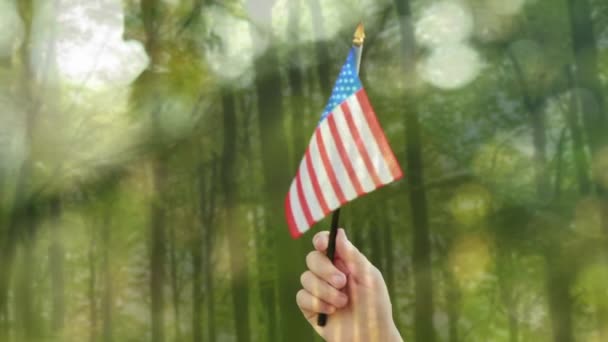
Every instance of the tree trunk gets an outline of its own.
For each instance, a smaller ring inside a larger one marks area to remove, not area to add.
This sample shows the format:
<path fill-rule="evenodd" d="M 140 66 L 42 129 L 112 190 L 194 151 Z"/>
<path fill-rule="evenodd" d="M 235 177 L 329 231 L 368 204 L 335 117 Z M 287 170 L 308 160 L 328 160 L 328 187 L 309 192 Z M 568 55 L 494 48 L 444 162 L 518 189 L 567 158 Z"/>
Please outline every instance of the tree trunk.
<path fill-rule="evenodd" d="M 584 196 L 588 195 L 592 191 L 591 182 L 589 178 L 589 163 L 588 163 L 584 145 L 583 132 L 579 124 L 579 117 L 584 108 L 583 107 L 578 96 L 574 93 L 572 93 L 571 106 L 565 111 L 566 120 L 572 142 L 572 149 L 574 157 L 574 163 L 576 171 L 579 188 L 579 192 Z M 575 90 L 576 88 L 575 76 L 570 68 L 567 72 L 570 89 Z"/>
<path fill-rule="evenodd" d="M 32 134 L 37 113 L 37 109 L 31 87 L 32 76 L 29 63 L 30 55 L 31 30 L 34 10 L 32 0 L 17 1 L 17 9 L 25 28 L 24 39 L 20 47 L 18 56 L 19 60 L 13 67 L 20 72 L 19 85 L 25 108 L 25 159 L 20 167 L 14 199 L 13 210 L 7 219 L 6 228 L 0 237 L 0 294 L 0 340 L 10 338 L 9 293 L 14 260 L 19 237 L 29 233 L 23 231 L 22 222 L 29 220 L 23 217 L 23 208 L 29 208 L 28 199 L 30 191 L 30 178 L 31 164 L 30 147 L 32 143 Z M 33 216 L 28 218 L 34 220 Z"/>
<path fill-rule="evenodd" d="M 201 250 L 203 247 L 201 233 L 202 226 L 195 228 L 195 235 L 192 242 L 190 251 L 192 263 L 192 332 L 193 342 L 201 342 L 203 337 L 202 326 L 203 321 L 202 306 L 203 297 L 202 288 L 202 255 Z"/>
<path fill-rule="evenodd" d="M 461 295 L 459 285 L 455 280 L 451 270 L 449 269 L 444 270 L 446 285 L 446 301 L 448 320 L 449 342 L 457 342 L 460 340 L 459 331 L 460 311 L 460 307 Z"/>
<path fill-rule="evenodd" d="M 97 302 L 96 284 L 97 282 L 97 273 L 96 252 L 97 238 L 96 229 L 91 229 L 90 234 L 90 240 L 88 260 L 89 262 L 89 287 L 88 292 L 89 298 L 90 320 L 90 342 L 97 342 L 98 331 Z"/>
<path fill-rule="evenodd" d="M 227 231 L 231 272 L 231 284 L 237 342 L 250 342 L 248 276 L 248 238 L 247 229 L 241 229 L 237 226 L 235 218 L 238 213 L 236 203 L 236 140 L 237 134 L 236 129 L 237 121 L 234 95 L 228 89 L 222 89 L 222 96 L 224 127 L 224 145 L 222 165 L 222 182 L 224 198 L 224 206 L 225 214 L 223 218 Z"/>
<path fill-rule="evenodd" d="M 154 174 L 155 192 L 158 196 L 154 201 L 151 211 L 151 237 L 150 260 L 151 321 L 152 327 L 152 342 L 163 342 L 165 333 L 164 324 L 164 306 L 165 264 L 165 241 L 166 237 L 165 226 L 165 211 L 163 207 L 162 199 L 167 175 L 166 164 L 166 159 L 161 157 L 154 161 Z"/>
<path fill-rule="evenodd" d="M 203 229 L 210 229 L 210 224 L 205 220 L 206 216 L 207 194 L 208 191 L 206 179 L 205 167 L 202 163 L 199 167 L 199 209 L 198 213 L 199 223 L 194 229 L 194 235 L 190 246 L 190 252 L 192 264 L 192 332 L 193 342 L 201 342 L 203 339 L 203 300 L 204 300 L 202 276 L 203 270 L 203 251 L 205 248 L 203 234 Z"/>
<path fill-rule="evenodd" d="M 64 325 L 65 302 L 64 285 L 64 253 L 63 249 L 60 223 L 61 211 L 61 204 L 58 197 L 51 202 L 51 215 L 53 219 L 51 227 L 51 244 L 49 248 L 49 269 L 51 274 L 52 296 L 52 329 L 55 334 L 60 333 Z"/>
<path fill-rule="evenodd" d="M 370 219 L 367 224 L 367 229 L 370 242 L 370 261 L 384 274 L 385 270 L 384 261 L 384 246 L 382 246 L 383 238 L 384 228 L 380 219 L 381 215 L 381 208 L 377 207 L 372 213 Z"/>
<path fill-rule="evenodd" d="M 595 153 L 608 142 L 608 138 L 605 133 L 608 129 L 608 121 L 606 113 L 606 107 L 598 67 L 598 52 L 596 36 L 594 31 L 590 4 L 589 0 L 568 0 L 573 48 L 576 67 L 576 82 L 578 86 L 587 91 L 591 92 L 593 98 L 581 99 L 583 118 L 592 152 Z"/>
<path fill-rule="evenodd" d="M 390 297 L 392 301 L 393 311 L 393 318 L 399 329 L 400 327 L 399 323 L 400 321 L 399 299 L 395 291 L 394 249 L 393 239 L 396 237 L 393 234 L 392 223 L 387 216 L 390 213 L 391 209 L 387 209 L 383 214 L 382 225 L 381 229 L 383 230 L 383 247 L 385 250 L 384 256 L 385 260 L 383 272 Z"/>
<path fill-rule="evenodd" d="M 276 260 L 272 254 L 272 237 L 267 226 L 263 224 L 264 214 L 260 209 L 260 204 L 264 199 L 259 188 L 254 182 L 249 182 L 249 189 L 252 199 L 256 204 L 253 210 L 253 220 L 256 260 L 257 258 L 256 266 L 260 300 L 263 304 L 261 309 L 263 314 L 255 315 L 258 317 L 257 324 L 266 328 L 260 338 L 262 341 L 276 342 L 278 337 L 278 321 L 276 305 L 277 298 L 275 293 L 276 285 Z M 256 136 L 255 132 L 249 132 L 254 128 L 249 125 L 245 125 L 244 129 L 246 132 L 244 145 L 247 164 L 246 167 L 250 179 L 256 179 L 255 165 L 253 161 L 255 157 L 254 151 L 252 145 L 251 137 Z"/>
<path fill-rule="evenodd" d="M 573 306 L 573 300 L 570 293 L 570 288 L 574 274 L 568 263 L 559 262 L 564 257 L 558 247 L 549 242 L 544 252 L 545 263 L 547 268 L 547 275 L 546 284 L 548 293 L 549 309 L 552 324 L 553 338 L 555 342 L 568 342 L 573 341 L 573 330 L 571 314 Z M 546 136 L 545 118 L 541 102 L 532 96 L 521 67 L 515 56 L 511 53 L 510 57 L 514 66 L 526 109 L 528 113 L 532 129 L 534 150 L 534 164 L 536 175 L 537 196 L 541 203 L 549 202 L 550 189 L 549 178 L 547 173 Z"/>
<path fill-rule="evenodd" d="M 207 325 L 207 335 L 208 341 L 212 342 L 216 341 L 215 316 L 214 277 L 214 272 L 212 259 L 214 242 L 214 226 L 217 173 L 216 159 L 211 162 L 211 175 L 208 183 L 202 165 L 200 169 L 199 187 L 200 203 L 200 210 L 199 217 L 201 221 L 202 256 L 202 263 L 203 283 L 205 291 L 207 317 L 206 321 Z M 200 327 L 201 322 L 199 320 L 196 324 Z"/>
<path fill-rule="evenodd" d="M 329 47 L 327 42 L 325 39 L 325 24 L 321 7 L 319 0 L 308 0 L 312 17 L 312 23 L 315 37 L 316 53 L 317 61 L 318 65 L 317 70 L 323 96 L 328 98 L 331 94 L 331 75 Z"/>
<path fill-rule="evenodd" d="M 564 267 L 565 262 L 564 258 L 556 248 L 550 246 L 550 250 L 545 258 L 548 276 L 547 281 L 548 296 L 550 311 L 550 318 L 552 323 L 553 337 L 553 341 L 558 342 L 569 342 L 574 341 L 573 326 L 573 321 L 571 315 L 573 307 L 573 300 L 570 291 L 573 277 L 568 267 Z"/>
<path fill-rule="evenodd" d="M 21 262 L 16 283 L 15 292 L 15 309 L 18 332 L 17 336 L 24 341 L 31 341 L 37 339 L 37 317 L 35 317 L 33 294 L 33 280 L 32 273 L 35 272 L 34 261 L 34 238 L 30 236 L 26 236 L 23 240 L 21 251 Z"/>
<path fill-rule="evenodd" d="M 597 161 L 602 157 L 601 153 L 606 153 L 608 146 L 608 117 L 605 93 L 600 77 L 598 58 L 598 47 L 593 25 L 591 5 L 589 0 L 568 0 L 574 56 L 576 66 L 575 81 L 578 87 L 590 92 L 592 96 L 588 98 L 579 97 L 579 101 L 583 115 L 583 120 L 592 154 L 592 160 Z M 599 179 L 598 175 L 594 175 L 595 185 L 600 202 L 601 209 L 601 226 L 604 238 L 608 237 L 608 184 L 603 184 Z M 600 173 L 604 170 L 592 170 Z"/>
<path fill-rule="evenodd" d="M 171 269 L 170 268 L 171 284 L 172 300 L 174 319 L 175 337 L 175 341 L 181 341 L 180 317 L 179 292 L 179 275 L 176 246 L 176 240 L 175 225 L 170 226 L 169 250 L 170 263 Z"/>
<path fill-rule="evenodd" d="M 509 277 L 512 277 L 513 263 L 513 258 L 511 250 L 507 247 L 499 245 L 497 248 L 496 259 L 496 273 L 498 281 L 498 290 L 501 302 L 504 307 L 508 322 L 509 340 L 511 342 L 517 342 L 519 336 L 518 309 L 517 311 L 518 303 L 513 292 L 513 283 L 508 281 Z"/>
<path fill-rule="evenodd" d="M 165 244 L 166 234 L 165 220 L 166 216 L 164 205 L 164 194 L 167 188 L 167 180 L 168 172 L 167 168 L 168 156 L 160 143 L 155 146 L 156 150 L 152 163 L 154 192 L 155 196 L 150 212 L 150 232 L 151 236 L 150 249 L 150 285 L 151 307 L 151 342 L 163 342 L 165 338 L 164 316 L 165 304 L 164 296 L 165 274 L 166 248 Z M 155 87 L 158 81 L 153 69 L 159 63 L 160 51 L 159 32 L 160 7 L 158 0 L 141 0 L 141 7 L 142 19 L 146 36 L 146 51 L 150 59 L 149 67 L 136 83 L 136 87 L 145 83 L 154 90 L 149 101 L 158 101 Z M 160 103 L 154 103 L 152 111 L 152 122 L 156 131 L 154 136 L 161 136 L 159 129 L 159 119 Z"/>
<path fill-rule="evenodd" d="M 417 110 L 413 101 L 407 101 L 405 116 L 406 136 L 407 172 L 410 189 L 409 195 L 413 226 L 413 259 L 415 290 L 416 297 L 414 318 L 415 334 L 415 341 L 433 342 L 435 338 L 433 323 L 433 288 L 431 264 L 431 250 L 426 193 L 424 187 L 424 173 L 422 155 L 421 129 Z M 398 12 L 400 23 L 404 69 L 406 74 L 415 74 L 415 43 L 411 19 L 411 12 L 409 0 L 394 0 Z"/>
<path fill-rule="evenodd" d="M 112 287 L 113 280 L 110 262 L 111 234 L 110 229 L 111 231 L 110 221 L 109 217 L 105 217 L 102 229 L 102 250 L 103 256 L 102 263 L 104 283 L 104 291 L 102 299 L 103 334 L 103 342 L 111 342 L 113 339 L 112 306 L 113 298 L 113 285 Z"/>
<path fill-rule="evenodd" d="M 292 152 L 293 161 L 292 166 L 295 170 L 300 164 L 305 148 L 306 138 L 304 129 L 307 117 L 310 113 L 305 112 L 305 102 L 303 74 L 301 70 L 301 62 L 299 42 L 299 34 L 300 14 L 298 11 L 301 0 L 291 0 L 289 3 L 289 16 L 288 33 L 290 44 L 293 45 L 289 54 L 288 61 L 289 65 L 288 70 L 288 76 L 291 93 L 291 110 L 292 114 L 291 123 L 291 130 L 293 153 Z"/>
<path fill-rule="evenodd" d="M 204 230 L 204 245 L 203 262 L 204 284 L 207 301 L 206 303 L 207 317 L 207 333 L 208 341 L 216 341 L 216 331 L 215 308 L 214 276 L 212 259 L 213 239 L 213 235 L 212 227 L 208 226 Z"/>
<path fill-rule="evenodd" d="M 274 236 L 274 256 L 278 262 L 279 295 L 280 321 L 280 341 L 309 341 L 312 337 L 312 332 L 302 321 L 301 313 L 297 310 L 293 310 L 294 295 L 301 286 L 299 282 L 299 274 L 303 270 L 293 267 L 292 260 L 304 260 L 305 256 L 303 250 L 305 241 L 292 241 L 285 223 L 284 214 L 277 212 L 277 208 L 284 208 L 284 199 L 290 184 L 291 178 L 296 171 L 290 172 L 284 168 L 289 164 L 289 158 L 287 146 L 287 139 L 283 129 L 284 121 L 284 113 L 282 99 L 283 89 L 278 68 L 279 64 L 277 52 L 273 47 L 269 47 L 267 51 L 255 61 L 255 82 L 257 95 L 263 167 L 266 221 L 269 233 Z M 268 23 L 272 22 L 271 10 L 274 1 L 266 1 L 262 6 L 256 1 L 250 0 L 249 5 L 256 8 L 256 16 L 252 19 L 257 22 Z M 257 40 L 255 29 L 252 25 L 251 31 L 253 40 Z"/>

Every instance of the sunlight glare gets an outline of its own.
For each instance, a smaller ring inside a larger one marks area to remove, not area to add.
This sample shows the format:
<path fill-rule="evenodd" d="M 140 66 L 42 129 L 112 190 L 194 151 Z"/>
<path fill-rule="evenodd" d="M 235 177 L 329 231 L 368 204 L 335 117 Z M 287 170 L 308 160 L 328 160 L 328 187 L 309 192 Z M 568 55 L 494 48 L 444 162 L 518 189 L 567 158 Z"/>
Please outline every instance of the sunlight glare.
<path fill-rule="evenodd" d="M 54 3 L 50 2 L 43 5 L 34 25 L 34 50 L 32 63 L 40 76 L 46 73 L 47 63 L 42 63 L 47 52 L 49 41 L 55 41 L 54 49 L 56 56 L 57 70 L 61 78 L 73 84 L 77 84 L 93 89 L 128 85 L 148 66 L 149 59 L 141 43 L 133 41 L 126 42 L 122 39 L 124 27 L 124 16 L 122 4 L 119 0 L 104 0 L 92 2 L 81 0 L 61 0 Z"/>
<path fill-rule="evenodd" d="M 265 51 L 268 46 L 267 40 L 261 38 L 254 43 L 252 37 L 250 24 L 245 20 L 236 17 L 222 9 L 216 7 L 212 7 L 206 11 L 205 17 L 214 29 L 214 34 L 220 38 L 221 42 L 218 47 L 210 48 L 205 48 L 204 52 L 212 72 L 219 77 L 220 81 L 229 82 L 245 77 L 244 84 L 250 84 L 252 80 L 253 61 L 255 57 Z"/>
<path fill-rule="evenodd" d="M 313 15 L 309 5 L 304 2 L 296 2 L 285 0 L 279 0 L 273 8 L 272 25 L 273 31 L 277 38 L 283 43 L 295 43 L 290 41 L 289 23 L 290 17 L 290 6 L 298 5 L 297 11 L 298 15 L 298 23 L 297 32 L 299 43 L 309 43 L 318 40 L 328 40 L 336 36 L 341 28 L 340 21 L 332 20 L 327 20 L 330 18 L 338 18 L 340 15 L 339 2 L 324 2 L 320 4 L 323 18 L 319 19 L 323 24 L 323 37 L 316 37 L 315 32 L 313 28 Z"/>
<path fill-rule="evenodd" d="M 23 25 L 13 1 L 7 0 L 0 0 L 0 58 L 10 57 L 18 44 L 20 44 L 23 39 L 24 31 Z"/>

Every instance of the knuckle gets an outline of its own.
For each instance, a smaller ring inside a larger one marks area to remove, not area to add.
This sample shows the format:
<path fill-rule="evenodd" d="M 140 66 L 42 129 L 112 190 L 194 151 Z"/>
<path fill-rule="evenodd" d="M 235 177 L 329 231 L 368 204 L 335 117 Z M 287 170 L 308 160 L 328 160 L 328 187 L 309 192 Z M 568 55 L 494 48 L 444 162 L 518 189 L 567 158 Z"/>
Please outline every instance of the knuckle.
<path fill-rule="evenodd" d="M 371 268 L 371 272 L 373 283 L 377 285 L 381 285 L 384 284 L 384 281 L 382 273 L 377 267 L 373 266 Z"/>
<path fill-rule="evenodd" d="M 322 310 L 323 306 L 323 304 L 319 298 L 313 296 L 312 299 L 312 308 L 316 311 L 318 311 Z"/>
<path fill-rule="evenodd" d="M 308 280 L 310 271 L 305 271 L 305 272 L 301 274 L 300 279 L 301 285 L 305 287 L 306 282 L 307 284 L 307 278 Z"/>

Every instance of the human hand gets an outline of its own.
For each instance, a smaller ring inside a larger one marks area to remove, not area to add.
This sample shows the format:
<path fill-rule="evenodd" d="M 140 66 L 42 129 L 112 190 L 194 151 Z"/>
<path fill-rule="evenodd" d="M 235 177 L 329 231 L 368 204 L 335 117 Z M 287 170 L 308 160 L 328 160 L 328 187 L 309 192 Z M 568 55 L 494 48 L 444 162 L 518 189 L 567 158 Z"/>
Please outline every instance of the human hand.
<path fill-rule="evenodd" d="M 370 263 L 367 259 L 347 238 L 344 230 L 340 228 L 336 240 L 335 266 L 326 256 L 329 239 L 329 232 L 319 232 L 313 239 L 314 251 L 308 254 L 306 261 L 308 269 L 301 276 L 302 289 L 298 292 L 296 297 L 298 305 L 305 317 L 323 339 L 330 342 L 373 342 L 377 341 L 382 342 L 403 341 L 394 323 L 392 315 L 392 308 L 386 285 L 380 271 Z M 329 314 L 327 324 L 323 327 L 317 326 L 317 318 L 319 313 Z"/>

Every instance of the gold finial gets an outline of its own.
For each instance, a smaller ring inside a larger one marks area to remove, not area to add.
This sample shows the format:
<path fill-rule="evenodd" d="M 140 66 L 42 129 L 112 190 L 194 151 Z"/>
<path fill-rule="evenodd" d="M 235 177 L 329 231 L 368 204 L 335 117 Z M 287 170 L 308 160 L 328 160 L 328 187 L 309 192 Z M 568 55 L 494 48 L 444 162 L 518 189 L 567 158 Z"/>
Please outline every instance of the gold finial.
<path fill-rule="evenodd" d="M 354 35 L 353 44 L 358 47 L 362 46 L 364 42 L 366 35 L 365 37 L 365 32 L 364 27 L 362 23 L 360 23 L 357 27 L 357 28 Z"/>

